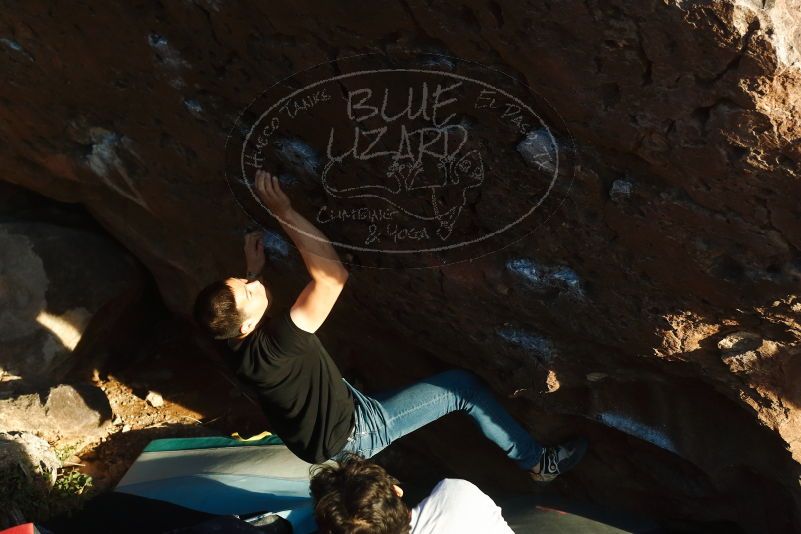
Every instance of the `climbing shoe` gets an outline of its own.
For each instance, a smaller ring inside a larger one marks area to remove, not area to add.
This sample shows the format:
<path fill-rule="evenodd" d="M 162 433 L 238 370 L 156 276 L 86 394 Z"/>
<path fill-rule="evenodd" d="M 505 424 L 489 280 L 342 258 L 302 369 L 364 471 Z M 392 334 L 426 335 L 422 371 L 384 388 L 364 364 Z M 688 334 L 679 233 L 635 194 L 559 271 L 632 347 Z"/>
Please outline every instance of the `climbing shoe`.
<path fill-rule="evenodd" d="M 582 458 L 586 452 L 588 444 L 586 438 L 580 437 L 558 446 L 544 448 L 542 455 L 538 464 L 533 467 L 529 472 L 532 479 L 536 482 L 548 483 L 552 481 L 559 475 L 574 467 Z"/>

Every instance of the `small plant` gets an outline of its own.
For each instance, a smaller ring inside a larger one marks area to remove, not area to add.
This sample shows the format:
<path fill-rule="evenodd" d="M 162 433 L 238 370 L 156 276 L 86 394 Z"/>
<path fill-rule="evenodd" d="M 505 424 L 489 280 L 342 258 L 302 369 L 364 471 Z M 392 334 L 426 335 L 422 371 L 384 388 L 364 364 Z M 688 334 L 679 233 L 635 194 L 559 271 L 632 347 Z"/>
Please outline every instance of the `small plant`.
<path fill-rule="evenodd" d="M 56 456 L 61 464 L 62 464 L 74 454 L 79 448 L 78 444 L 76 443 L 55 450 Z"/>
<path fill-rule="evenodd" d="M 92 487 L 92 477 L 83 473 L 74 468 L 69 470 L 64 474 L 60 474 L 53 489 L 56 492 L 62 495 L 72 495 L 79 496 Z"/>
<path fill-rule="evenodd" d="M 82 507 L 84 503 L 92 494 L 93 482 L 92 477 L 79 471 L 76 467 L 60 469 L 55 484 L 49 493 L 46 498 L 46 513 L 47 517 L 51 517 L 64 513 L 69 513 Z"/>
<path fill-rule="evenodd" d="M 54 486 L 50 488 L 36 477 L 31 477 L 21 469 L 6 471 L 0 479 L 0 501 L 8 512 L 16 511 L 15 516 L 20 516 L 28 521 L 42 521 L 61 514 L 70 513 L 82 507 L 84 503 L 92 494 L 93 482 L 91 476 L 82 473 L 75 467 L 59 468 Z"/>

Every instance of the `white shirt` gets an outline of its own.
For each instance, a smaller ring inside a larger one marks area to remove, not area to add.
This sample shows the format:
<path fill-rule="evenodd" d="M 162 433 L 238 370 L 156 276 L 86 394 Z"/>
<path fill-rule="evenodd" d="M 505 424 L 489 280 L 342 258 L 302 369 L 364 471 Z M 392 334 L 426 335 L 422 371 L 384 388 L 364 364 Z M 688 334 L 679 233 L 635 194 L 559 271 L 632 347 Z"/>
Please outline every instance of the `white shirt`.
<path fill-rule="evenodd" d="M 411 512 L 411 534 L 468 534 L 472 533 L 491 534 L 514 534 L 502 516 L 501 510 L 490 497 L 469 481 L 456 479 L 444 479 L 437 484 L 429 496 L 419 503 Z"/>

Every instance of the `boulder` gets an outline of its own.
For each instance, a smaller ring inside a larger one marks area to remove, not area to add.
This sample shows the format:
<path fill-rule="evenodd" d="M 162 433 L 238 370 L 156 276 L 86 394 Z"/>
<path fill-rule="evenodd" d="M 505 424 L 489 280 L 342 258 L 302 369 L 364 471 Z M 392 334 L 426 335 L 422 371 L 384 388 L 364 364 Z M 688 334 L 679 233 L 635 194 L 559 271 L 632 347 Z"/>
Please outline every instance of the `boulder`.
<path fill-rule="evenodd" d="M 46 441 L 28 432 L 0 432 L 0 504 L 0 528 L 7 528 L 26 521 L 23 511 L 38 506 L 40 500 L 46 499 L 47 494 L 55 483 L 61 464 L 53 450 Z"/>
<path fill-rule="evenodd" d="M 100 388 L 83 384 L 77 385 L 68 385 L 64 384 L 39 393 L 29 394 L 0 400 L 0 431 L 24 431 L 35 434 L 51 442 L 55 442 L 63 439 L 69 441 L 82 440 L 90 440 L 103 434 L 105 425 L 111 418 L 112 411 L 108 400 Z"/>
<path fill-rule="evenodd" d="M 115 326 L 126 309 L 141 294 L 145 279 L 139 266 L 120 246 L 107 237 L 88 231 L 29 221 L 0 223 L 0 295 L 0 343 L 4 347 L 0 357 L 0 387 L 6 396 L 10 389 L 33 389 L 58 383 L 75 364 L 81 351 L 115 335 Z M 87 331 L 93 334 L 88 338 L 83 337 Z"/>
<path fill-rule="evenodd" d="M 0 471 L 5 474 L 16 469 L 20 469 L 24 473 L 24 477 L 34 483 L 39 483 L 45 488 L 51 488 L 57 479 L 58 469 L 62 466 L 55 453 L 44 439 L 40 438 L 29 432 L 14 431 L 10 432 L 0 431 Z"/>

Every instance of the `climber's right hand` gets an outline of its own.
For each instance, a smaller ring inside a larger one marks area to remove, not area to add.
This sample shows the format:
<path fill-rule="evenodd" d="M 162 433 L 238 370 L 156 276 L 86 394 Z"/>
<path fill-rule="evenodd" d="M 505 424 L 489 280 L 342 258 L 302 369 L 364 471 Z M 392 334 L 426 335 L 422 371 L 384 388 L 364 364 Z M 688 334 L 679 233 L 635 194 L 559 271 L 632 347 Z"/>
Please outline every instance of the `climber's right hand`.
<path fill-rule="evenodd" d="M 271 212 L 278 217 L 282 218 L 292 210 L 290 199 L 281 189 L 278 177 L 264 170 L 257 170 L 255 180 L 255 186 L 258 197 Z"/>

